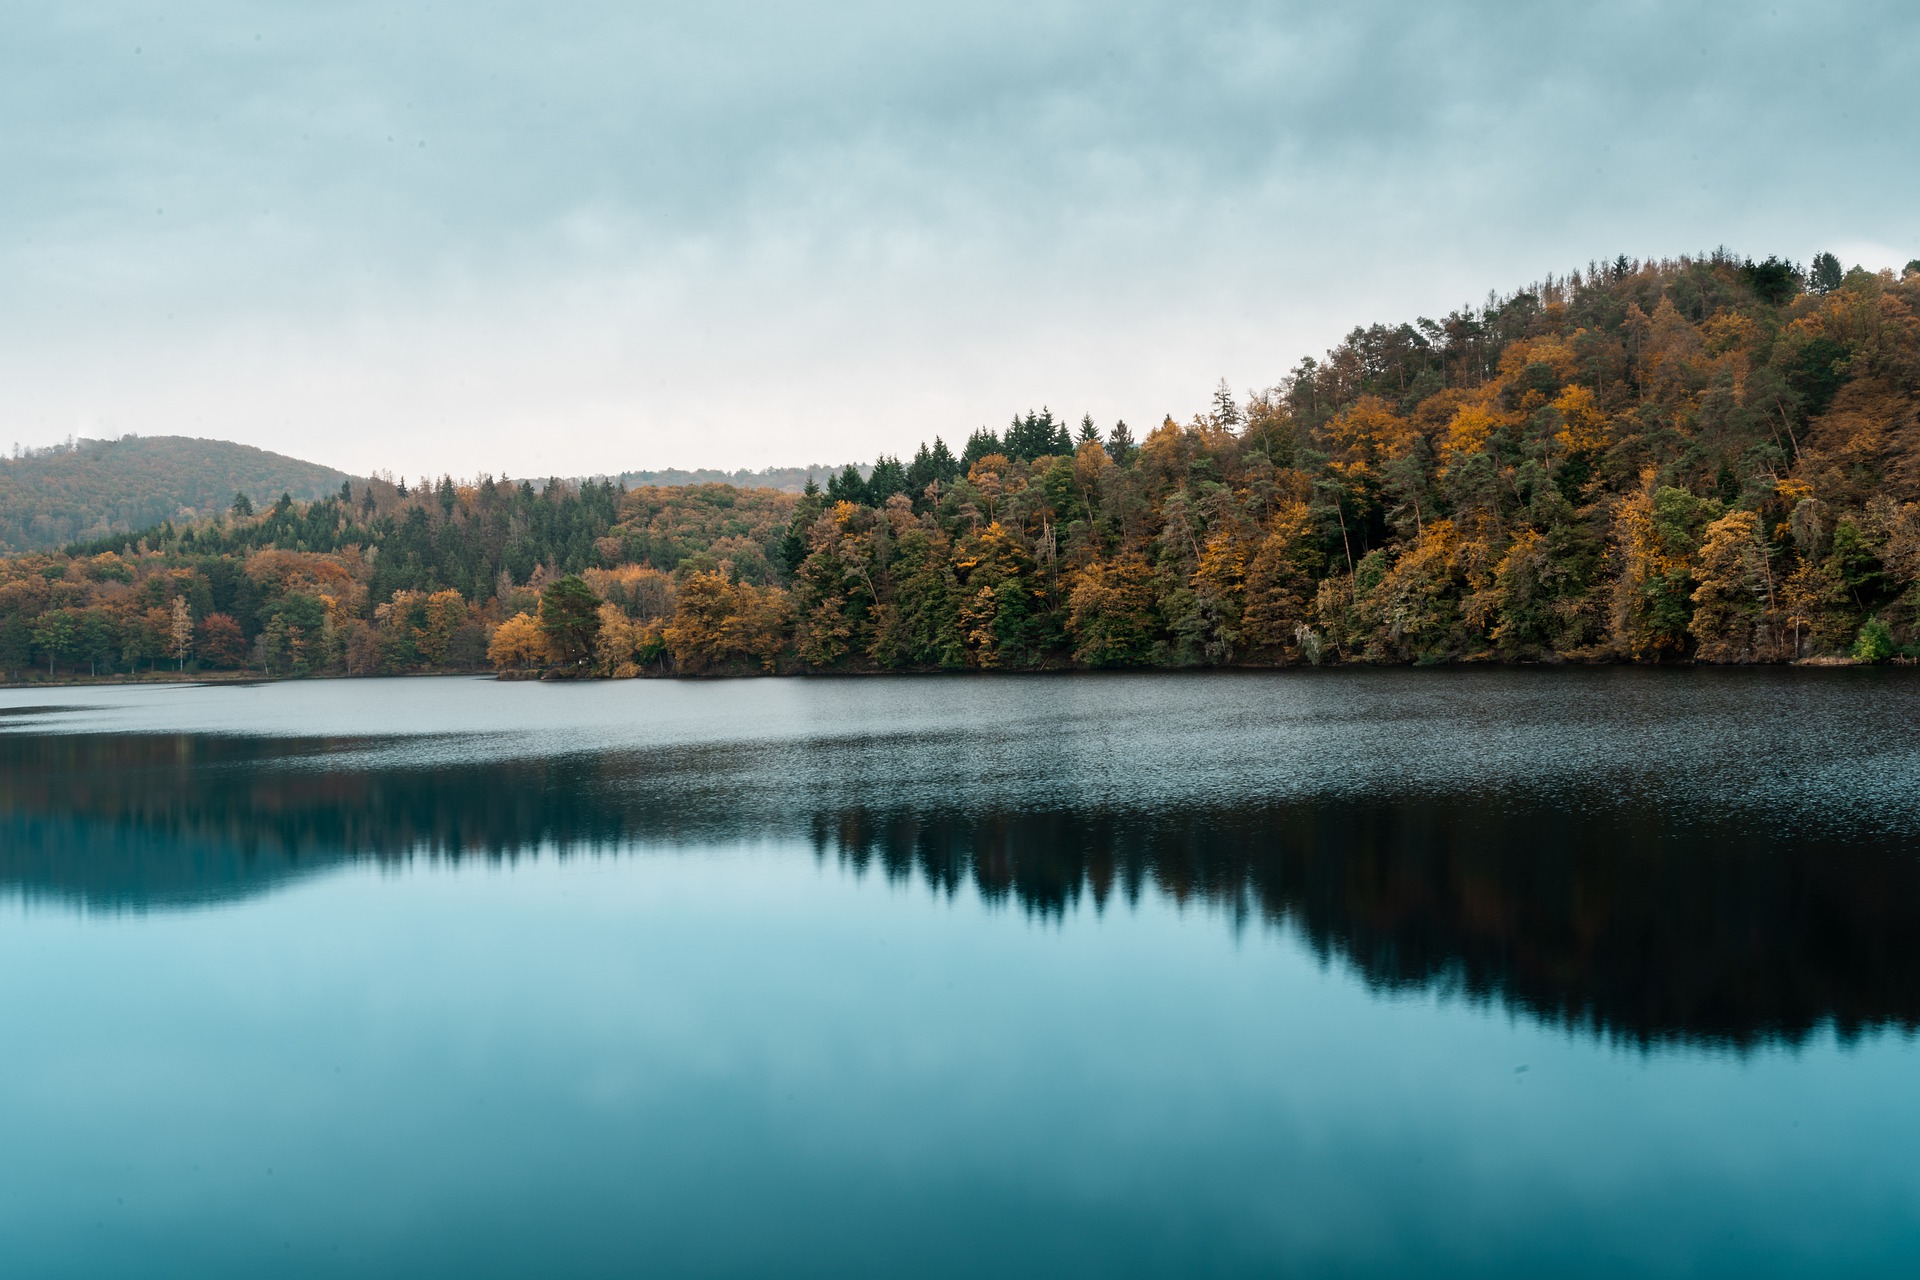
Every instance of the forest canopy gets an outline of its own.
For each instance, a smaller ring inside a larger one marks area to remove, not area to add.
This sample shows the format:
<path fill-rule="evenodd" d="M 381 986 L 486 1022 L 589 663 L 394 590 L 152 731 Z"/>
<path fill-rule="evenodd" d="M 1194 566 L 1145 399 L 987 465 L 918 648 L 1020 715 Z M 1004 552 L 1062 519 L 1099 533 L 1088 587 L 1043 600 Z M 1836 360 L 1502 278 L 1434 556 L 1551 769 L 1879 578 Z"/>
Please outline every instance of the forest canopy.
<path fill-rule="evenodd" d="M 255 506 L 240 494 L 226 513 L 0 561 L 0 671 L 19 676 L 231 668 L 286 674 L 495 669 L 551 675 L 1523 661 L 1756 663 L 1913 657 L 1920 641 L 1920 261 L 1899 274 L 1719 253 L 1674 260 L 1601 262 L 1445 317 L 1357 328 L 1323 358 L 1302 360 L 1270 387 L 1240 396 L 1222 382 L 1203 411 L 1141 429 L 1032 411 L 950 442 L 940 436 L 797 493 L 720 484 L 630 488 L 610 481 L 345 481 L 328 497 Z"/>

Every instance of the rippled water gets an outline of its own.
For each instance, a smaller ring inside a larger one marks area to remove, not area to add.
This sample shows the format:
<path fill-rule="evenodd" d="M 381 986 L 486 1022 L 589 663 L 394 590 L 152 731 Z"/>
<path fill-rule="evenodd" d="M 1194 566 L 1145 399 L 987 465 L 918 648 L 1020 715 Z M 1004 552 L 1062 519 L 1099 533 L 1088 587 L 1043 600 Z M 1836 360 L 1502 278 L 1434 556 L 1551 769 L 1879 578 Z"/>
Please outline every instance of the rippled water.
<path fill-rule="evenodd" d="M 1920 856 L 1920 684 L 1898 672 L 1539 670 L 516 684 L 450 679 L 0 692 L 0 1272 L 30 1275 L 1171 1274 L 1488 1275 L 1911 1274 L 1920 1262 Z"/>

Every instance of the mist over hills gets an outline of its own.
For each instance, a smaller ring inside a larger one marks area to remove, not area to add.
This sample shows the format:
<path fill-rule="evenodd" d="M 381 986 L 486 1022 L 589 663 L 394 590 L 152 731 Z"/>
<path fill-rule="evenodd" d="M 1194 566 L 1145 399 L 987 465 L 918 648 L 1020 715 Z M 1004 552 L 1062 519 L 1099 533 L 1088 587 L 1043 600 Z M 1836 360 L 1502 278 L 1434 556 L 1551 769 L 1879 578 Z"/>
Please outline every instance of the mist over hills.
<path fill-rule="evenodd" d="M 336 491 L 350 476 L 334 468 L 231 442 L 175 436 L 127 437 L 115 440 L 77 440 L 0 459 L 0 551 L 46 550 L 79 540 L 143 530 L 170 520 L 180 524 L 209 518 L 230 507 L 237 493 L 245 493 L 257 504 L 271 502 L 284 493 L 306 502 Z"/>
<path fill-rule="evenodd" d="M 824 488 L 831 479 L 841 473 L 844 467 L 819 464 L 805 466 L 769 467 L 760 470 L 672 469 L 622 472 L 613 477 L 622 488 L 653 487 L 669 487 L 705 484 L 725 484 L 740 488 L 766 488 L 795 493 L 803 492 L 809 481 Z M 870 472 L 871 466 L 854 464 L 864 479 Z"/>

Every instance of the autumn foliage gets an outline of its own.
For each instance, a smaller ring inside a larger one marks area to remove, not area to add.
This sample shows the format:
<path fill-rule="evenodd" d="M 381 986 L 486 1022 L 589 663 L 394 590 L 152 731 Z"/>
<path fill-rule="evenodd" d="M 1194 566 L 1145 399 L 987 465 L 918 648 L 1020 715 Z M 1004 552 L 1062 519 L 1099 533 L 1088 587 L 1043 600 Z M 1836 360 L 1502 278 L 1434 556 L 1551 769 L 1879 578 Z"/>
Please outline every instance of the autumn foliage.
<path fill-rule="evenodd" d="M 369 483 L 336 496 L 0 562 L 0 669 L 21 676 L 249 666 L 271 674 L 483 669 L 564 675 L 1503 661 L 1767 662 L 1911 656 L 1920 642 L 1920 264 L 1905 274 L 1813 272 L 1719 255 L 1665 262 L 1599 264 L 1441 320 L 1354 330 L 1337 348 L 1245 398 L 1220 388 L 1205 411 L 1144 433 L 1030 413 L 951 448 L 941 439 L 801 495 L 709 485 L 623 492 L 608 482 Z"/>

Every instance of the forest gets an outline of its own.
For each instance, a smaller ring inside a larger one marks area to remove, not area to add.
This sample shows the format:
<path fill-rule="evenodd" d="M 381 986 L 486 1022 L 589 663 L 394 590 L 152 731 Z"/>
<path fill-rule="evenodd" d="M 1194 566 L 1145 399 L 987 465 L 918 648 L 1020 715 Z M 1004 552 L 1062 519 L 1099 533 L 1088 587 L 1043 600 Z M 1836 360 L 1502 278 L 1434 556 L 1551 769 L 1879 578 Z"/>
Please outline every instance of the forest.
<path fill-rule="evenodd" d="M 1304 358 L 1273 386 L 1241 397 L 1223 383 L 1202 412 L 1140 430 L 1030 411 L 951 443 L 939 437 L 797 493 L 714 484 L 629 489 L 612 481 L 343 481 L 337 494 L 257 507 L 243 494 L 222 515 L 0 560 L 0 670 L 14 680 L 230 670 L 275 676 L 493 670 L 518 677 L 1496 662 L 1768 663 L 1913 661 L 1920 640 L 1920 260 L 1899 273 L 1847 269 L 1823 252 L 1806 265 L 1719 252 L 1670 260 L 1600 262 L 1444 317 L 1355 329 L 1322 359 Z"/>

